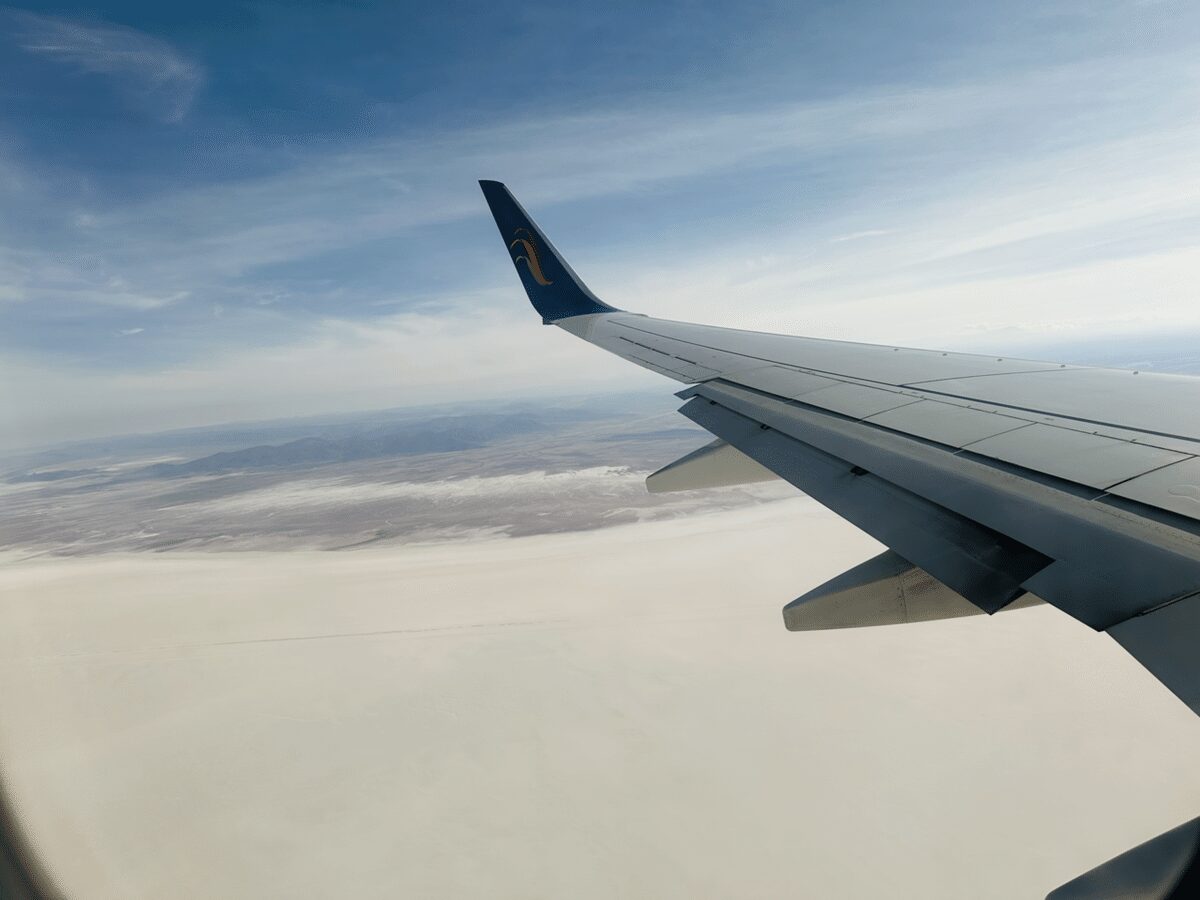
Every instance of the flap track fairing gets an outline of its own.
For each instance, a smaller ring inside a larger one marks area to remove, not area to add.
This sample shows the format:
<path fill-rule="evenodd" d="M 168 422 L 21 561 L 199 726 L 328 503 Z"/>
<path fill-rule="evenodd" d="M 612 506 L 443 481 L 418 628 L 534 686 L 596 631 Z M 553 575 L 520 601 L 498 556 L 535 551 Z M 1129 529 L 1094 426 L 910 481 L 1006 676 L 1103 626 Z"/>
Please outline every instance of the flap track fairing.
<path fill-rule="evenodd" d="M 783 610 L 785 625 L 789 631 L 809 631 L 931 621 L 983 614 L 983 610 L 893 551 L 888 550 L 834 578 L 785 606 Z M 1000 610 L 1005 611 L 1039 605 L 1042 601 L 1030 594 L 1024 594 Z"/>
<path fill-rule="evenodd" d="M 651 474 L 645 481 L 649 493 L 665 493 L 717 487 L 732 486 L 777 480 L 779 476 L 723 440 L 718 439 L 684 456 Z"/>

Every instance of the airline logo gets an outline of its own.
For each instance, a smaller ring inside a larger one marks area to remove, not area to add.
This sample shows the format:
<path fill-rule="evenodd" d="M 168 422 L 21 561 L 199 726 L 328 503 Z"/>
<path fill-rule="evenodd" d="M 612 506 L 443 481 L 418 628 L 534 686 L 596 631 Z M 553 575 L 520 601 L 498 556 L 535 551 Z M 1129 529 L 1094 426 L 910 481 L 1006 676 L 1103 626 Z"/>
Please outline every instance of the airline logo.
<path fill-rule="evenodd" d="M 516 228 L 513 236 L 514 240 L 509 245 L 510 251 L 515 250 L 519 252 L 514 258 L 514 262 L 524 261 L 531 275 L 539 285 L 546 286 L 554 283 L 544 275 L 540 261 L 536 244 L 532 234 L 527 228 Z"/>

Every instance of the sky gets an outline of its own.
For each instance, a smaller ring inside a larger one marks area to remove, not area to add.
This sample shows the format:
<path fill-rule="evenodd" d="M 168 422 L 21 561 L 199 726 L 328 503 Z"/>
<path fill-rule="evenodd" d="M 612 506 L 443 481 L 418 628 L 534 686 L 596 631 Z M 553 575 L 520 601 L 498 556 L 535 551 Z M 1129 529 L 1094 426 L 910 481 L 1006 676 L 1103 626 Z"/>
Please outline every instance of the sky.
<path fill-rule="evenodd" d="M 475 181 L 504 180 L 597 294 L 615 306 L 669 318 L 834 338 L 1010 353 L 1077 340 L 1128 340 L 1140 335 L 1200 337 L 1200 7 L 1186 2 L 659 3 L 593 4 L 215 3 L 89 3 L 0 8 L 0 448 L 199 424 L 443 402 L 671 385 L 540 323 L 525 299 Z"/>

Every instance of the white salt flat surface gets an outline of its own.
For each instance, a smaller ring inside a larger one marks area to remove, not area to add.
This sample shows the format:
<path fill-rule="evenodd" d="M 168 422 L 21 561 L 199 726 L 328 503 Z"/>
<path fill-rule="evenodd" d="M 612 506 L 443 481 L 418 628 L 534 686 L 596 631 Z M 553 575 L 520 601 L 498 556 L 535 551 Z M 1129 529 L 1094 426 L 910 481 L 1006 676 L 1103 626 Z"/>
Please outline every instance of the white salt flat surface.
<path fill-rule="evenodd" d="M 473 898 L 1038 897 L 1087 868 L 1200 812 L 1200 721 L 1112 642 L 1050 608 L 916 626 L 804 634 L 786 633 L 778 609 L 798 594 L 879 550 L 870 540 L 803 498 L 730 512 L 581 533 L 348 552 L 137 554 L 65 559 L 0 557 L 0 761 L 27 835 L 64 891 L 80 898 Z"/>

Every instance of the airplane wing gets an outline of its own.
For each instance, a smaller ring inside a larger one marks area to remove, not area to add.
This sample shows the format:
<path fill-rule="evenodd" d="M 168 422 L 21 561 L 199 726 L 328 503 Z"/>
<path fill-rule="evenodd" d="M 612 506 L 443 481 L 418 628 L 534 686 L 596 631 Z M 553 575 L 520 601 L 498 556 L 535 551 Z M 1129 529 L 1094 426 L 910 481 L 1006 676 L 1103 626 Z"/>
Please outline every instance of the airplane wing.
<path fill-rule="evenodd" d="M 996 613 L 1029 593 L 1118 640 L 1198 714 L 1200 709 L 1200 471 L 1200 378 L 766 334 L 670 321 L 617 310 L 593 295 L 501 183 L 484 181 L 483 190 L 530 299 L 544 320 L 627 360 L 686 384 L 681 412 L 720 439 L 650 477 L 651 490 L 665 477 L 697 473 L 688 486 L 740 482 L 774 472 L 891 548 L 902 566 L 906 560 L 983 612 Z M 721 452 L 731 458 L 724 466 L 710 461 Z"/>
<path fill-rule="evenodd" d="M 684 385 L 681 412 L 719 439 L 650 477 L 650 490 L 667 490 L 781 477 L 891 548 L 888 552 L 849 571 L 785 607 L 785 623 L 794 630 L 916 621 L 981 612 L 990 614 L 1042 601 L 1113 637 L 1197 714 L 1200 707 L 1200 378 L 759 333 L 665 320 L 619 310 L 601 301 L 583 283 L 502 183 L 484 180 L 480 185 L 531 302 L 545 322 Z"/>

